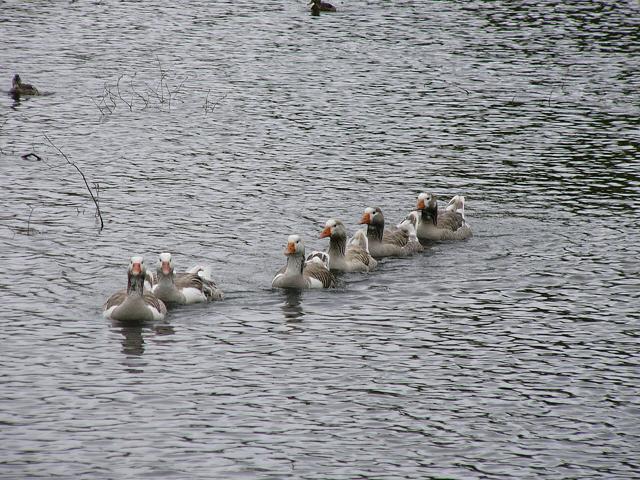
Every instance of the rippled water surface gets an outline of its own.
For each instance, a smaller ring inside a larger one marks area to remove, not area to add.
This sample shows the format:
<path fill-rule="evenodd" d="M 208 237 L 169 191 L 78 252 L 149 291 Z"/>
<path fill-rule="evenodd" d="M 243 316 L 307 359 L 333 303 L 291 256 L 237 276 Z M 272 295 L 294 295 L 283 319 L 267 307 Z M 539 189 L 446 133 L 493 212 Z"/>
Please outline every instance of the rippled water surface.
<path fill-rule="evenodd" d="M 583 478 L 626 479 L 640 476 L 639 332 L 640 80 L 640 7 L 637 2 L 374 2 L 335 0 L 339 13 L 310 18 L 305 0 L 264 5 L 259 2 L 105 2 L 0 1 L 0 169 L 1 331 L 0 478 L 302 478 L 306 479 L 405 478 Z M 476 235 L 462 243 L 437 245 L 419 257 L 384 261 L 375 273 L 344 276 L 338 290 L 297 293 L 270 290 L 271 277 L 284 262 L 282 248 L 288 234 L 300 233 L 310 249 L 327 247 L 317 236 L 328 217 L 341 218 L 353 232 L 365 206 L 380 205 L 390 224 L 400 220 L 424 190 L 467 197 L 467 215 Z M 160 251 L 172 251 L 178 268 L 209 262 L 227 296 L 225 302 L 173 310 L 164 322 L 139 326 L 117 324 L 102 318 L 101 303 L 125 282 L 129 256 L 143 253 L 151 266 Z M 39 88 L 43 96 L 15 101 L 7 94 L 14 72 Z M 101 232 L 83 179 L 50 143 L 79 166 L 93 189 L 95 181 L 105 226 Z"/>

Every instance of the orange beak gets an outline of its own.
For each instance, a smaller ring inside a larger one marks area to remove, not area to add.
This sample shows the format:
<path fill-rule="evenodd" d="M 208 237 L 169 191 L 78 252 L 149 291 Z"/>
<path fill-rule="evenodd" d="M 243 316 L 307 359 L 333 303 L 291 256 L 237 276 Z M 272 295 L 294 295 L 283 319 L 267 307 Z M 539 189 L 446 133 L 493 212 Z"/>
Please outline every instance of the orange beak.
<path fill-rule="evenodd" d="M 140 274 L 141 272 L 141 264 L 138 262 L 134 262 L 132 268 L 132 273 L 136 275 Z"/>
<path fill-rule="evenodd" d="M 417 209 L 425 209 L 425 206 L 424 199 L 420 199 L 417 204 Z"/>
<path fill-rule="evenodd" d="M 285 254 L 293 254 L 296 252 L 296 248 L 295 243 L 291 242 L 290 243 L 289 242 L 285 251 Z"/>
<path fill-rule="evenodd" d="M 319 238 L 323 238 L 330 237 L 331 235 L 331 228 L 326 226 L 320 234 Z"/>
<path fill-rule="evenodd" d="M 161 267 L 163 274 L 167 275 L 170 274 L 170 267 L 169 262 L 162 262 Z"/>
<path fill-rule="evenodd" d="M 364 213 L 359 223 L 360 224 L 370 224 L 371 218 L 370 214 L 368 213 Z"/>

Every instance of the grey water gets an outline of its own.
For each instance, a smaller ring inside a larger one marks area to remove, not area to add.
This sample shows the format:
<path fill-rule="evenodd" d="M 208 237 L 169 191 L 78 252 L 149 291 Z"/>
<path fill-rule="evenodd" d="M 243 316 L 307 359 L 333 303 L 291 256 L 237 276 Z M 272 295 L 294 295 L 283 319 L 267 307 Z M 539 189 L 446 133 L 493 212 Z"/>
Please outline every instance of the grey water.
<path fill-rule="evenodd" d="M 640 478 L 640 264 L 640 5 L 635 1 L 566 2 L 448 1 L 437 2 L 334 0 L 339 12 L 311 18 L 306 0 L 281 2 L 19 1 L 0 1 L 0 305 L 0 479 L 69 478 L 523 479 Z M 466 195 L 466 214 L 475 236 L 464 242 L 439 244 L 415 258 L 385 260 L 375 273 L 342 276 L 340 288 L 329 291 L 287 292 L 270 289 L 271 278 L 284 262 L 283 250 L 288 234 L 300 233 L 310 250 L 328 247 L 318 236 L 327 218 L 340 218 L 352 233 L 365 207 L 381 206 L 390 225 L 402 220 L 422 191 L 436 192 L 443 203 L 454 194 Z M 201 263 L 211 264 L 226 301 L 173 310 L 163 322 L 127 326 L 102 318 L 101 304 L 125 283 L 129 256 L 140 253 L 152 269 L 161 251 L 172 251 L 178 269 Z M 7 94 L 15 72 L 44 95 L 15 100 Z M 105 225 L 102 232 L 83 178 L 55 147 L 80 168 L 98 199 Z"/>

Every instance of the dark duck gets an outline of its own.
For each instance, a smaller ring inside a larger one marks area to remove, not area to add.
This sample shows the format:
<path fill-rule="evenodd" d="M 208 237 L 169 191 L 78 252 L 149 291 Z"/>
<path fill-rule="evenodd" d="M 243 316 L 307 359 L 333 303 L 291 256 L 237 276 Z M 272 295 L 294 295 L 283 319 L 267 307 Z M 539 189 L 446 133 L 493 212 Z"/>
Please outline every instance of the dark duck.
<path fill-rule="evenodd" d="M 29 95 L 33 96 L 40 95 L 40 93 L 34 85 L 22 83 L 20 76 L 16 74 L 13 79 L 12 84 L 12 88 L 9 93 L 14 96 Z"/>

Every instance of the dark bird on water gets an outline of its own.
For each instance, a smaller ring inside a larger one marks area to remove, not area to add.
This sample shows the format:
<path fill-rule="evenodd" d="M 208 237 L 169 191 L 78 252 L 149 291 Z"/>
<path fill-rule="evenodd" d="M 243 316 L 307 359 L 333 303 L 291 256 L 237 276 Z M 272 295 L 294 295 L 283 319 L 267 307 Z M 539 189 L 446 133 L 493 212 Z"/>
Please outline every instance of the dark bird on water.
<path fill-rule="evenodd" d="M 320 12 L 337 12 L 336 7 L 329 3 L 319 0 L 310 0 L 312 1 L 308 4 L 311 5 L 311 12 L 312 16 L 319 16 Z"/>
<path fill-rule="evenodd" d="M 33 85 L 29 84 L 22 83 L 20 76 L 16 74 L 13 79 L 12 84 L 12 88 L 9 92 L 12 96 L 29 95 L 40 95 L 39 91 Z"/>

